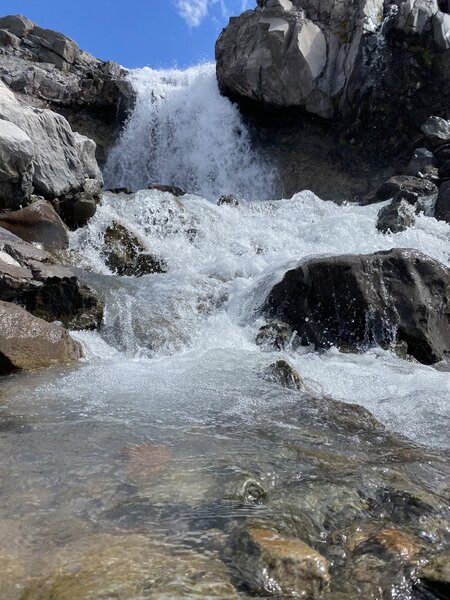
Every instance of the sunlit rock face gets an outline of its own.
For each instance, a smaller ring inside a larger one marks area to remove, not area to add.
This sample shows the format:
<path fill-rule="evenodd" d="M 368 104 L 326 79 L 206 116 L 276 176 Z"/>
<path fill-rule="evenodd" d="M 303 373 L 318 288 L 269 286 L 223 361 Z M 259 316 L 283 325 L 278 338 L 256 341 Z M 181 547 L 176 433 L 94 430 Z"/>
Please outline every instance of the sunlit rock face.
<path fill-rule="evenodd" d="M 332 117 L 339 99 L 345 93 L 364 47 L 366 34 L 372 33 L 380 26 L 383 19 L 383 0 L 353 0 L 349 2 L 330 0 L 318 3 L 307 0 L 259 0 L 257 10 L 246 12 L 238 18 L 230 20 L 229 27 L 224 30 L 217 43 L 216 50 L 218 78 L 223 91 L 249 99 L 280 107 L 301 107 L 312 113 L 327 118 Z"/>

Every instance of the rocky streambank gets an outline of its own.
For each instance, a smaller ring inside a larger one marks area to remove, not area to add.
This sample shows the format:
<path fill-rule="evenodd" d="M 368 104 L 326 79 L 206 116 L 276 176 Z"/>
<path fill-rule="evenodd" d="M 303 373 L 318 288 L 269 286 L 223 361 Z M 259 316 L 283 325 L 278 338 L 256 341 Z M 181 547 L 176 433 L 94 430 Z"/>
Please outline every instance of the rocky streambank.
<path fill-rule="evenodd" d="M 396 238 L 428 220 L 434 233 L 448 241 L 450 185 L 450 128 L 445 97 L 448 43 L 446 7 L 427 0 L 388 3 L 378 0 L 311 2 L 307 0 L 260 0 L 257 7 L 232 20 L 217 42 L 217 74 L 222 91 L 238 103 L 260 143 L 275 154 L 288 195 L 308 187 L 337 201 L 354 200 L 381 207 L 369 218 L 360 206 L 361 232 L 369 224 L 379 253 L 362 243 L 360 252 L 324 252 L 318 241 L 333 236 L 346 209 L 307 195 L 290 200 L 249 203 L 225 192 L 215 204 L 193 196 L 166 180 L 134 194 L 123 188 L 104 193 L 101 166 L 133 105 L 134 94 L 120 66 L 88 56 L 70 39 L 19 16 L 0 18 L 0 304 L 0 374 L 2 378 L 0 429 L 1 472 L 6 490 L 0 518 L 0 558 L 4 566 L 0 592 L 7 600 L 79 600 L 162 598 L 303 598 L 307 600 L 439 600 L 449 597 L 449 452 L 416 443 L 382 425 L 351 393 L 341 402 L 329 397 L 293 361 L 304 352 L 316 359 L 334 351 L 353 360 L 376 349 L 375 362 L 392 355 L 394 368 L 417 380 L 448 372 L 450 353 L 450 273 L 446 252 L 436 251 L 441 260 L 400 244 Z M 302 251 L 286 253 L 282 237 L 299 215 L 308 223 L 291 240 L 314 230 Z M 81 358 L 90 335 L 98 343 L 84 369 L 68 369 Z M 276 226 L 257 232 L 258 217 Z M 101 364 L 105 345 L 110 367 Z M 420 399 L 431 409 L 433 397 Z"/>

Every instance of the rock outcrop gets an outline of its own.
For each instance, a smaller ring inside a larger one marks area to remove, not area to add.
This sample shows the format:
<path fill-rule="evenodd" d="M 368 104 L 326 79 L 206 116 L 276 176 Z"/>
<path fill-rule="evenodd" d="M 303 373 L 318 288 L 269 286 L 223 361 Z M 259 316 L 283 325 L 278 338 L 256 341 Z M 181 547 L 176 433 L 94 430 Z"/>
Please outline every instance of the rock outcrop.
<path fill-rule="evenodd" d="M 389 345 L 400 343 L 406 344 L 408 353 L 424 364 L 430 364 L 441 360 L 450 355 L 450 271 L 445 266 L 415 250 L 395 249 L 368 255 L 350 255 L 312 259 L 287 272 L 280 283 L 273 288 L 267 299 L 265 309 L 272 316 L 280 318 L 291 326 L 305 345 L 312 344 L 319 348 L 325 348 L 334 345 L 355 350 L 363 350 L 372 344 Z"/>
<path fill-rule="evenodd" d="M 0 118 L 10 122 L 26 133 L 33 145 L 33 157 L 32 162 L 34 169 L 32 184 L 35 192 L 52 201 L 65 221 L 71 225 L 73 221 L 73 206 L 88 195 L 93 198 L 99 195 L 102 184 L 102 177 L 95 156 L 95 144 L 92 140 L 72 131 L 71 127 L 64 117 L 46 109 L 39 109 L 21 105 L 10 89 L 0 81 Z"/>
<path fill-rule="evenodd" d="M 33 370 L 57 365 L 70 363 L 80 358 L 82 354 L 81 347 L 76 341 L 72 339 L 64 328 L 57 324 L 51 324 L 32 315 L 22 308 L 12 303 L 0 301 L 0 376 L 19 370 Z"/>
<path fill-rule="evenodd" d="M 50 108 L 54 111 L 59 112 L 67 119 L 74 130 L 93 139 L 97 145 L 97 157 L 102 164 L 105 159 L 107 150 L 113 145 L 128 114 L 134 104 L 134 93 L 126 77 L 126 71 L 112 61 L 101 61 L 81 50 L 74 41 L 62 34 L 48 29 L 43 29 L 25 17 L 19 16 L 8 16 L 0 19 L 0 78 L 27 102 L 38 108 Z"/>
<path fill-rule="evenodd" d="M 222 92 L 239 103 L 242 110 L 255 126 L 258 136 L 281 165 L 286 196 L 307 187 L 325 198 L 336 199 L 362 195 L 375 185 L 384 171 L 395 163 L 395 170 L 405 170 L 418 140 L 424 135 L 426 142 L 435 145 L 447 136 L 446 119 L 449 115 L 450 82 L 450 16 L 444 6 L 436 0 L 363 0 L 314 2 L 309 0 L 258 0 L 258 7 L 230 20 L 216 43 L 217 75 Z"/>
<path fill-rule="evenodd" d="M 67 327 L 73 329 L 94 329 L 100 325 L 103 315 L 103 307 L 96 293 L 86 285 L 80 282 L 75 273 L 70 269 L 57 265 L 48 253 L 14 236 L 10 232 L 0 229 L 0 300 L 15 303 L 25 307 L 30 313 L 47 321 L 60 321 Z"/>
<path fill-rule="evenodd" d="M 14 124 L 4 119 L 0 119 L 0 209 L 5 208 L 13 208 L 28 201 L 33 188 L 32 184 L 34 172 L 34 166 L 33 162 L 34 152 L 34 145 L 29 136 L 21 129 Z"/>

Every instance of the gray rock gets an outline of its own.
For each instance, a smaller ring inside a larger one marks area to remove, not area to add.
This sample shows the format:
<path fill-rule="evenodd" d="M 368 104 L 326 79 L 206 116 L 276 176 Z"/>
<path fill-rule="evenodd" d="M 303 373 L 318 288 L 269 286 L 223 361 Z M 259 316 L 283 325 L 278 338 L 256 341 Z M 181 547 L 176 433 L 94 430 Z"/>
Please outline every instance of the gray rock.
<path fill-rule="evenodd" d="M 349 85 L 353 71 L 362 52 L 364 34 L 375 30 L 381 23 L 383 11 L 383 0 L 362 0 L 350 3 L 340 1 L 318 6 L 313 2 L 294 0 L 294 2 L 260 2 L 258 10 L 245 12 L 239 18 L 231 19 L 228 28 L 223 31 L 216 44 L 217 73 L 220 86 L 228 94 L 272 106 L 287 107 L 300 107 L 326 118 L 331 118 L 335 111 L 335 104 Z"/>
<path fill-rule="evenodd" d="M 32 191 L 32 183 L 34 172 L 34 166 L 33 162 L 34 152 L 34 145 L 29 136 L 21 129 L 14 124 L 6 120 L 0 119 L 0 209 L 12 208 L 22 203 L 27 203 Z"/>
<path fill-rule="evenodd" d="M 282 319 L 295 329 L 304 344 L 313 344 L 318 348 L 326 348 L 334 344 L 362 351 L 372 344 L 387 345 L 400 342 L 406 342 L 408 353 L 424 364 L 436 363 L 450 355 L 450 270 L 440 263 L 415 250 L 394 249 L 367 255 L 349 255 L 308 260 L 286 273 L 282 281 L 273 288 L 267 299 L 265 307 L 267 313 Z"/>
<path fill-rule="evenodd" d="M 73 362 L 80 358 L 82 354 L 81 346 L 71 338 L 65 329 L 57 324 L 51 324 L 32 315 L 22 308 L 14 304 L 0 301 L 0 374 L 4 375 L 17 370 L 31 370 L 45 368 L 55 365 L 65 364 Z"/>
<path fill-rule="evenodd" d="M 384 201 L 396 197 L 399 192 L 411 192 L 415 194 L 419 197 L 433 196 L 439 191 L 436 185 L 428 180 L 416 177 L 402 175 L 392 177 L 378 188 L 376 192 L 376 197 L 378 201 Z"/>
<path fill-rule="evenodd" d="M 436 158 L 433 153 L 425 148 L 419 148 L 414 151 L 413 156 L 410 161 L 407 168 L 407 174 L 415 177 L 427 174 L 430 170 L 438 166 L 438 162 Z"/>
<path fill-rule="evenodd" d="M 421 129 L 428 141 L 434 146 L 438 146 L 450 142 L 450 122 L 442 118 L 435 116 L 430 116 L 422 126 Z"/>
<path fill-rule="evenodd" d="M 435 206 L 435 215 L 436 219 L 440 220 L 445 221 L 450 224 L 450 182 L 445 182 L 440 186 L 438 195 L 437 200 Z"/>
<path fill-rule="evenodd" d="M 42 108 L 50 108 L 66 117 L 74 130 L 95 140 L 97 144 L 97 157 L 103 163 L 106 158 L 106 153 L 116 141 L 122 126 L 134 104 L 135 95 L 131 85 L 126 78 L 127 71 L 115 63 L 101 61 L 80 50 L 76 43 L 63 34 L 39 27 L 25 17 L 9 16 L 0 20 L 0 78 L 25 100 L 28 104 Z"/>
<path fill-rule="evenodd" d="M 18 15 L 14 16 L 7 16 L 0 18 L 0 29 L 4 29 L 7 30 L 19 38 L 23 38 L 34 29 L 35 25 L 31 20 L 23 16 Z"/>
<path fill-rule="evenodd" d="M 377 229 L 383 233 L 397 233 L 405 230 L 415 223 L 415 207 L 403 199 L 394 199 L 389 205 L 384 207 L 379 211 L 376 225 Z"/>
<path fill-rule="evenodd" d="M 290 363 L 283 359 L 280 359 L 268 366 L 262 374 L 263 378 L 272 383 L 275 383 L 286 388 L 296 390 L 301 390 L 305 389 L 305 385 L 302 379 L 295 369 L 291 365 Z"/>

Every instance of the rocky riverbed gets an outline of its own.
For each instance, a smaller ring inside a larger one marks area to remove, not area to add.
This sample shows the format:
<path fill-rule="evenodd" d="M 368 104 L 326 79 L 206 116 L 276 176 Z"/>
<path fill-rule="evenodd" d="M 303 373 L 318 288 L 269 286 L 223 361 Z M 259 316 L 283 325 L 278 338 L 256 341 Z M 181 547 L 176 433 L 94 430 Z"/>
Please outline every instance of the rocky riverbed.
<path fill-rule="evenodd" d="M 1 598 L 7 600 L 62 600 L 290 597 L 317 600 L 430 600 L 450 597 L 449 433 L 450 359 L 450 193 L 447 55 L 449 15 L 435 0 L 325 2 L 318 7 L 306 0 L 259 0 L 256 8 L 232 20 L 217 42 L 217 68 L 208 65 L 184 71 L 126 70 L 83 53 L 73 40 L 17 16 L 0 18 L 0 467 L 2 478 L 0 520 Z"/>

